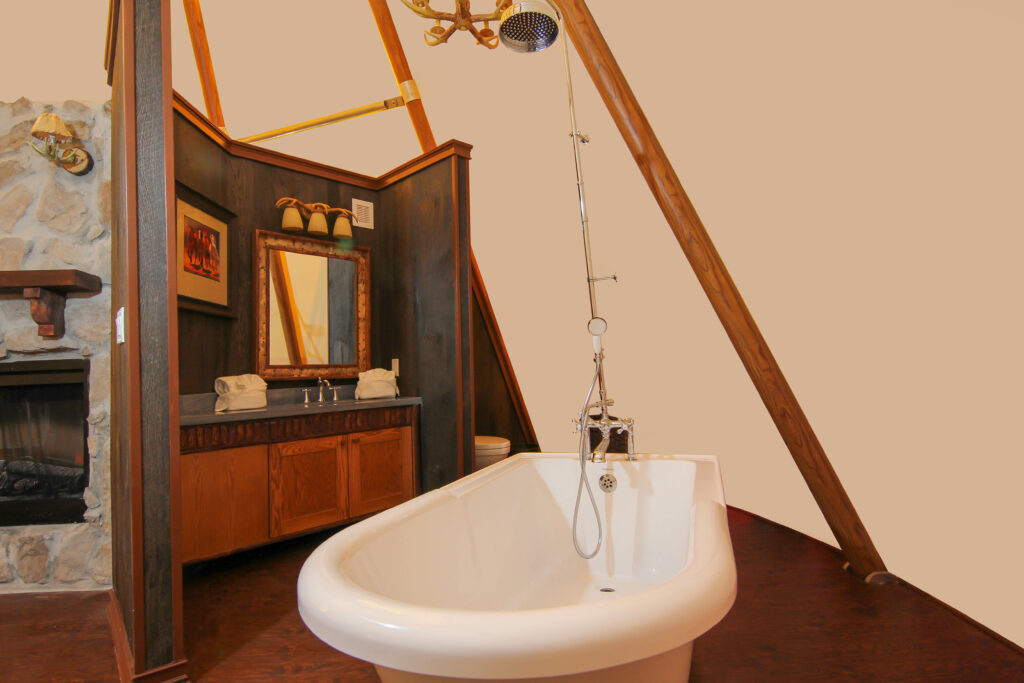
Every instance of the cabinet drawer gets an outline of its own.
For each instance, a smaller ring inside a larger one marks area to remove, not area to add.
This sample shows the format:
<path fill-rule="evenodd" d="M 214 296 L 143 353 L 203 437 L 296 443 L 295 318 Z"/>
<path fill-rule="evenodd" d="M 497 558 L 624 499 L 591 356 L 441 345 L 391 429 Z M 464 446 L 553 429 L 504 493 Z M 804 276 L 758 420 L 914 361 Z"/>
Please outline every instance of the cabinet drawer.
<path fill-rule="evenodd" d="M 348 484 L 350 516 L 356 517 L 378 511 L 398 504 L 412 498 L 414 493 L 412 434 L 411 427 L 398 427 L 353 434 L 349 436 L 349 475 Z"/>
<path fill-rule="evenodd" d="M 181 456 L 181 481 L 183 562 L 220 555 L 241 548 L 260 544 L 268 541 L 267 482 L 267 447 L 263 445 L 188 454 Z"/>
<path fill-rule="evenodd" d="M 269 456 L 269 478 L 270 536 L 277 537 L 344 520 L 348 515 L 346 477 L 346 438 L 337 436 L 275 444 L 271 444 Z"/>

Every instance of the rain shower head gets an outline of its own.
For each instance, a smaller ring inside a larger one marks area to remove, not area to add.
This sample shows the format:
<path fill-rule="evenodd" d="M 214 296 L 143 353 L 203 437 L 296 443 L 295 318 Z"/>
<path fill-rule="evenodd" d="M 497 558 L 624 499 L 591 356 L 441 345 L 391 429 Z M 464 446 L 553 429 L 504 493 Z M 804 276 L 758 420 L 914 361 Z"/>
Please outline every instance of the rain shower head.
<path fill-rule="evenodd" d="M 499 34 L 501 42 L 510 49 L 516 52 L 534 52 L 542 50 L 553 44 L 557 37 L 559 30 L 558 16 L 548 4 L 540 0 L 523 0 L 514 3 L 504 10 L 501 16 Z"/>

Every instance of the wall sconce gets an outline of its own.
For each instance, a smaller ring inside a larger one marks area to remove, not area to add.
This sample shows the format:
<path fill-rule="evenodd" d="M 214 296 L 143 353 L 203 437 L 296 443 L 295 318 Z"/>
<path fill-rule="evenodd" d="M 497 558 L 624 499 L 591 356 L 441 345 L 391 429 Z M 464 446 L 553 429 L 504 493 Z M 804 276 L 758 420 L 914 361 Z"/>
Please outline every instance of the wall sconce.
<path fill-rule="evenodd" d="M 306 229 L 309 234 L 317 236 L 328 236 L 328 228 L 327 217 L 333 213 L 339 214 L 333 227 L 333 238 L 352 238 L 351 218 L 354 214 L 346 209 L 331 207 L 324 203 L 317 203 L 307 204 L 291 197 L 281 197 L 275 204 L 276 208 L 284 208 L 282 219 L 282 229 L 287 231 L 298 232 Z M 308 227 L 304 227 L 303 219 L 308 220 Z"/>
<path fill-rule="evenodd" d="M 92 170 L 94 163 L 92 157 L 83 148 L 70 146 L 73 141 L 73 135 L 66 125 L 58 115 L 51 113 L 43 113 L 37 118 L 30 132 L 31 136 L 43 142 L 42 148 L 32 141 L 27 143 L 37 152 L 70 173 L 77 176 L 84 176 Z"/>

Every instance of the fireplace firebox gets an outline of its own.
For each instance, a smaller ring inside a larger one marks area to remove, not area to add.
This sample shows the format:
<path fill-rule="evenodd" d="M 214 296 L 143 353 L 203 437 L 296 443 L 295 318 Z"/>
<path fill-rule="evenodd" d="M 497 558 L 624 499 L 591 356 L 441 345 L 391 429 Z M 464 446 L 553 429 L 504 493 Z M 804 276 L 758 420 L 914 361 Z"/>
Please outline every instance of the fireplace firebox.
<path fill-rule="evenodd" d="M 89 482 L 88 423 L 88 360 L 64 359 L 0 363 L 0 526 L 81 522 L 85 511 L 84 491 Z"/>

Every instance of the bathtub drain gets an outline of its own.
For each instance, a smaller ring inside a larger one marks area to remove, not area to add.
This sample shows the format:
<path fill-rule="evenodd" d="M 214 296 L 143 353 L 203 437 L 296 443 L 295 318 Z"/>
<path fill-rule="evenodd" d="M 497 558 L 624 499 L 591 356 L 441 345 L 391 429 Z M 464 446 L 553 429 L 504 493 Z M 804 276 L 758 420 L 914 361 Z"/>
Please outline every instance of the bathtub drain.
<path fill-rule="evenodd" d="M 601 592 L 607 592 L 605 593 L 615 592 L 615 589 L 611 587 L 603 587 L 598 590 Z"/>

